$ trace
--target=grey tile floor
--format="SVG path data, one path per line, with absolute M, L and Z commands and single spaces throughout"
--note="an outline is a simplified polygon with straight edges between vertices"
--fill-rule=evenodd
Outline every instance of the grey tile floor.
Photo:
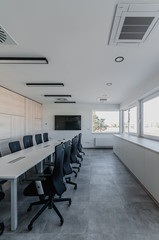
M 14 240 L 41 240 L 45 239 L 50 240 L 73 240 L 71 239 L 81 240 L 159 240 L 159 209 L 130 174 L 114 154 L 112 150 L 96 149 L 87 149 L 81 169 L 77 178 L 73 177 L 73 181 L 77 182 L 78 186 L 77 190 L 73 190 L 72 186 L 68 186 L 67 192 L 62 196 L 68 196 L 72 198 L 72 204 L 69 208 L 66 203 L 57 203 L 56 205 L 61 212 L 65 221 L 62 227 L 59 224 L 59 220 L 55 213 L 51 210 L 47 209 L 35 223 L 31 232 L 27 232 L 27 226 L 33 215 L 38 211 L 39 207 L 34 207 L 32 211 L 27 214 L 26 210 L 30 202 L 38 200 L 36 198 L 24 197 L 22 193 L 25 185 L 18 186 L 18 193 L 19 199 L 18 203 L 19 219 L 19 224 L 18 229 L 14 232 L 10 232 L 10 194 L 9 189 L 6 193 L 5 201 L 0 203 L 0 220 L 3 220 L 6 226 L 4 234 L 0 238 L 0 239 L 7 240 L 9 239 Z

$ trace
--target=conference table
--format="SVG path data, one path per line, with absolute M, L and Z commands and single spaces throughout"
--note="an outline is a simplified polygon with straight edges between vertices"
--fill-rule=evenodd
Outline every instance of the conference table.
M 20 176 L 39 163 L 41 163 L 44 159 L 50 155 L 51 155 L 51 161 L 53 161 L 53 154 L 55 150 L 55 146 L 59 144 L 62 140 L 50 140 L 50 141 L 36 145 L 27 149 L 24 149 L 20 151 L 4 156 L 0 158 L 0 179 L 7 180 L 11 181 L 11 230 L 13 231 L 17 229 L 18 223 L 18 210 L 17 205 L 18 201 L 17 192 L 17 180 L 19 176 Z M 42 172 L 42 167 L 41 170 Z

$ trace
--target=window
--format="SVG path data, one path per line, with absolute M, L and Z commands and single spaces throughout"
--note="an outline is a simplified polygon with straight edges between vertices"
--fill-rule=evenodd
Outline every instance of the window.
M 133 106 L 135 107 L 129 108 L 129 109 L 124 111 L 124 132 L 127 133 L 137 134 L 137 106 Z
M 133 133 L 137 133 L 137 107 L 136 106 L 132 108 L 130 108 L 129 113 L 129 132 Z
M 124 112 L 124 132 L 128 132 L 128 110 L 127 110 L 125 111 Z
M 119 132 L 119 111 L 93 111 L 93 133 L 110 133 Z
M 143 128 L 143 135 L 148 135 L 156 137 L 159 137 L 159 115 L 158 111 L 159 107 L 159 96 L 158 96 L 144 102 L 143 103 L 142 105 L 143 109 L 143 124 L 142 122 Z

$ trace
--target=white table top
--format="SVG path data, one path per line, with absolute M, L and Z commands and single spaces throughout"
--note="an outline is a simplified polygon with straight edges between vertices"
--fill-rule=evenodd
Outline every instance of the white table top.
M 20 151 L 10 154 L 0 158 L 0 179 L 14 179 L 18 177 L 27 171 L 40 162 L 55 151 L 55 146 L 61 143 L 61 140 L 50 140 L 50 141 L 37 145 L 34 146 L 27 149 L 24 149 Z

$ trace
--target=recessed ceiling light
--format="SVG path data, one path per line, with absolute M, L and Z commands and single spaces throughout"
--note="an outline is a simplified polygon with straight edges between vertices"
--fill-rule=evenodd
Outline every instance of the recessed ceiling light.
M 73 103 L 77 103 L 74 101 L 56 101 L 53 103 L 68 103 L 66 104 Z
M 27 83 L 25 84 L 29 87 L 64 87 L 64 84 L 62 83 Z
M 67 98 L 58 98 L 55 100 L 60 101 L 67 101 Z
M 120 56 L 118 57 L 116 57 L 115 60 L 117 62 L 122 62 L 124 59 L 124 57 Z
M 73 97 L 71 95 L 67 95 L 64 94 L 60 95 L 44 95 L 44 97 Z
M 108 86 L 112 86 L 112 83 L 110 82 L 105 84 Z
M 48 60 L 44 57 L 0 57 L 0 64 L 48 64 Z

